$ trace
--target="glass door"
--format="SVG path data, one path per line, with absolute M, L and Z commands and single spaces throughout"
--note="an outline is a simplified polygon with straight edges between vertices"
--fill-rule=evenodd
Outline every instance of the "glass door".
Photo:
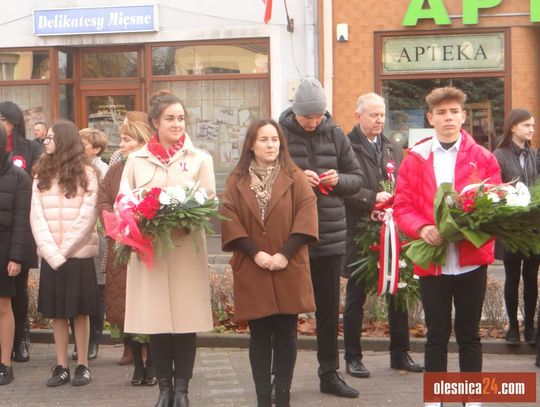
M 141 102 L 140 91 L 136 90 L 112 90 L 100 91 L 95 90 L 91 91 L 82 91 L 82 105 L 83 127 L 95 128 L 100 130 L 107 134 L 108 138 L 108 144 L 107 151 L 103 154 L 106 159 L 118 148 L 120 140 L 119 127 L 123 122 L 126 111 L 140 110 Z

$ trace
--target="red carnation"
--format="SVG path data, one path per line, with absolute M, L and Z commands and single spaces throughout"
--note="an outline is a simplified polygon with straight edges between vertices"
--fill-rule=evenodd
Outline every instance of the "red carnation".
M 24 157 L 20 156 L 21 155 L 15 155 L 17 156 L 13 156 L 12 161 L 14 165 L 23 169 L 25 169 L 27 165 L 26 161 L 25 161 Z
M 137 206 L 137 211 L 141 214 L 148 219 L 153 219 L 160 207 L 159 196 L 161 192 L 161 189 L 156 187 L 151 189 L 150 191 L 145 194 L 143 199 Z
M 467 198 L 465 199 L 464 199 L 462 204 L 462 208 L 464 212 L 470 212 L 474 210 L 475 208 L 475 202 L 473 199 Z

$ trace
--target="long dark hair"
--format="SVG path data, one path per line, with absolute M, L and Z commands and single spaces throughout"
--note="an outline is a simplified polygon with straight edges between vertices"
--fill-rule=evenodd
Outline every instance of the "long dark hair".
M 510 145 L 512 141 L 512 128 L 516 125 L 525 121 L 533 117 L 531 113 L 524 109 L 520 108 L 516 108 L 511 111 L 505 120 L 504 128 L 501 140 L 497 147 L 498 148 L 504 147 Z M 529 142 L 525 141 L 526 146 L 529 146 Z
M 9 154 L 6 150 L 7 146 L 7 138 L 6 133 L 4 128 L 0 124 L 0 173 L 3 169 L 5 163 L 8 158 Z
M 55 150 L 53 154 L 43 153 L 33 169 L 33 175 L 37 177 L 38 181 L 37 187 L 41 191 L 47 190 L 51 188 L 53 179 L 57 179 L 58 183 L 64 194 L 68 198 L 76 196 L 80 186 L 86 193 L 88 190 L 88 181 L 86 171 L 86 167 L 91 167 L 91 164 L 84 151 L 84 148 L 76 125 L 70 121 L 58 121 L 52 125 L 51 129 L 54 134 Z
M 257 135 L 260 128 L 266 125 L 272 125 L 277 131 L 280 144 L 279 151 L 278 160 L 282 169 L 288 174 L 290 175 L 297 167 L 291 158 L 288 151 L 287 143 L 283 134 L 282 130 L 277 122 L 272 119 L 262 119 L 252 123 L 247 130 L 241 154 L 240 159 L 233 172 L 234 173 L 240 176 L 248 174 L 251 162 L 254 158 L 254 154 L 252 148 L 256 140 Z
M 11 101 L 7 101 L 0 103 L 0 115 L 8 121 L 14 126 L 13 133 L 13 137 L 19 137 L 26 138 L 26 133 L 24 116 L 22 111 L 18 105 Z

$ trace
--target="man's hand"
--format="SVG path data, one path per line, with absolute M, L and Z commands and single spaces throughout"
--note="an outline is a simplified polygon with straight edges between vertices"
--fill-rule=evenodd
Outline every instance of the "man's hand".
M 324 185 L 336 186 L 338 182 L 339 178 L 337 171 L 333 169 L 330 169 L 320 175 L 320 182 Z
M 13 277 L 17 276 L 21 271 L 21 264 L 11 261 L 10 260 L 7 266 L 8 276 Z
M 419 233 L 420 237 L 428 244 L 433 246 L 437 246 L 442 245 L 444 241 L 441 237 L 437 228 L 435 225 L 426 225 L 421 228 Z
M 255 263 L 260 267 L 264 269 L 269 269 L 272 264 L 273 260 L 273 256 L 272 256 L 267 253 L 263 251 L 258 251 L 260 252 L 257 252 L 254 258 Z
M 288 264 L 288 260 L 284 255 L 280 253 L 277 253 L 272 256 L 272 263 L 269 269 L 272 271 L 275 271 L 284 269 Z
M 376 198 L 375 202 L 378 203 L 383 203 L 387 201 L 388 199 L 392 197 L 392 194 L 389 193 L 385 191 L 381 191 L 383 192 L 379 192 L 376 194 Z
M 319 185 L 320 181 L 318 174 L 313 171 L 307 169 L 303 171 L 309 183 L 312 187 L 315 187 Z

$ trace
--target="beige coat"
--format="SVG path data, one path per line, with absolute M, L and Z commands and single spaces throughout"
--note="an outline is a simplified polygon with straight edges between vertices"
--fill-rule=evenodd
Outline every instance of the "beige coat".
M 194 232 L 188 235 L 177 232 L 173 238 L 175 248 L 154 257 L 154 269 L 149 271 L 134 253 L 128 266 L 126 289 L 126 306 L 124 331 L 130 333 L 152 334 L 163 333 L 182 333 L 208 331 L 213 329 L 206 245 L 206 238 L 203 232 Z M 206 153 L 194 147 L 187 135 L 183 148 L 174 155 L 166 166 L 145 147 L 131 154 L 126 163 L 121 182 L 120 193 L 137 188 L 149 189 L 153 187 L 182 186 L 189 182 L 199 182 L 199 186 L 205 189 L 209 197 L 215 197 L 215 182 L 212 158 Z
M 38 179 L 34 180 L 33 186 L 30 219 L 33 236 L 37 244 L 38 255 L 46 260 L 53 269 L 57 269 L 70 258 L 92 258 L 98 254 L 98 238 L 96 230 L 97 211 L 96 207 L 98 184 L 96 173 L 91 167 L 85 167 L 88 179 L 88 192 L 84 193 L 80 187 L 77 196 L 70 198 L 66 198 L 60 189 L 57 181 L 53 180 L 51 188 L 45 191 L 40 191 L 37 187 Z

